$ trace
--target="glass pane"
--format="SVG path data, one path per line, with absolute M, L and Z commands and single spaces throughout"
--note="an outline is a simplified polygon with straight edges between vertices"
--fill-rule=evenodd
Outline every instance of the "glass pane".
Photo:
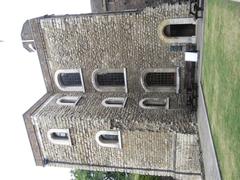
M 100 138 L 101 140 L 108 141 L 114 141 L 118 142 L 118 135 L 114 135 L 104 134 L 105 135 L 101 135 Z
M 59 81 L 61 85 L 66 86 L 81 86 L 82 84 L 81 80 L 80 73 L 60 73 L 59 76 Z
M 147 73 L 146 77 L 145 78 L 145 82 L 147 86 L 176 86 L 176 80 L 175 73 L 164 72 L 162 73 L 156 72 L 158 73 L 151 72 L 153 73 Z
M 123 86 L 125 85 L 124 78 L 124 73 L 106 73 L 102 74 L 97 74 L 96 81 L 97 79 L 97 84 L 100 86 Z
M 64 132 L 55 132 L 53 133 L 52 134 L 52 138 L 54 139 L 58 139 L 67 140 L 68 138 L 68 134 Z
M 164 34 L 169 37 L 180 37 L 195 36 L 195 25 L 193 24 L 170 24 L 172 25 L 167 25 L 164 29 Z

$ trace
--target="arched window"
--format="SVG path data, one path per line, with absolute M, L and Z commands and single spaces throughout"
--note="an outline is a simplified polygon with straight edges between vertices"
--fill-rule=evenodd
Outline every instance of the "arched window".
M 168 19 L 161 22 L 158 29 L 159 33 L 160 40 L 166 43 L 196 43 L 196 22 L 192 19 L 194 18 L 178 18 L 176 19 Z
M 60 105 L 72 106 L 76 106 L 79 101 L 81 97 L 75 96 L 64 96 L 60 98 L 55 102 Z
M 163 31 L 165 35 L 165 36 L 172 37 L 182 37 L 195 36 L 195 25 L 193 24 L 172 24 L 165 26 Z
M 56 71 L 54 81 L 55 79 L 55 83 L 60 90 L 65 91 L 79 91 L 83 92 L 85 91 L 84 86 L 84 84 L 81 69 L 68 69 L 62 70 L 63 69 Z
M 164 99 L 160 98 L 145 98 L 141 100 L 140 99 L 139 106 L 145 109 L 169 109 L 169 98 Z
M 127 82 L 126 69 L 124 68 L 122 69 L 97 69 L 93 72 L 92 77 L 92 82 L 94 87 L 97 91 L 104 92 L 127 92 Z
M 110 97 L 108 98 L 107 98 L 102 101 L 102 105 L 106 107 L 116 107 L 121 108 L 125 107 L 126 102 L 127 98 L 119 97 Z
M 121 141 L 121 136 L 120 131 L 100 131 L 98 132 L 97 132 L 95 137 L 96 141 L 99 145 L 103 147 L 116 148 L 122 148 Z
M 71 145 L 71 143 L 70 134 L 68 129 L 50 129 L 47 134 L 49 141 L 54 144 L 63 145 Z
M 174 92 L 179 93 L 180 82 L 179 71 L 179 67 L 175 68 L 165 68 L 151 69 L 147 69 L 142 72 L 141 77 L 141 83 L 143 87 L 146 92 Z

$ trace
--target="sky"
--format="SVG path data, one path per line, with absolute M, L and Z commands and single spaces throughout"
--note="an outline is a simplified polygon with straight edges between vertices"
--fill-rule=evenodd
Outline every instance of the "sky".
M 22 0 L 20 1 L 14 0 L 1 1 L 0 12 L 0 96 L 0 119 L 1 123 L 0 128 L 0 135 L 1 139 L 0 150 L 1 161 L 0 166 L 0 180 L 10 180 L 14 179 L 25 180 L 64 180 L 71 179 L 70 174 L 70 168 L 37 167 L 35 164 L 23 119 L 21 115 L 29 109 L 33 104 L 45 94 L 46 90 L 41 71 L 37 55 L 36 53 L 29 53 L 22 47 L 20 34 L 22 26 L 25 20 L 36 17 L 48 14 L 53 14 L 57 15 L 66 14 L 71 14 L 90 13 L 90 0 L 40 0 L 42 1 Z

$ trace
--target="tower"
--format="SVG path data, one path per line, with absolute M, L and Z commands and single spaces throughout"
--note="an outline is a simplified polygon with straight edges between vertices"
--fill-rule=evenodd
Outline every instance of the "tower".
M 195 22 L 189 14 L 189 7 L 187 3 L 177 4 L 168 4 L 164 3 L 155 7 L 148 7 L 142 10 L 117 12 L 111 12 L 96 14 L 67 15 L 59 16 L 45 16 L 27 20 L 23 26 L 22 37 L 24 46 L 28 51 L 37 50 L 47 90 L 46 94 L 31 108 L 23 115 L 36 163 L 41 166 L 58 166 L 75 167 L 88 170 L 115 171 L 165 176 L 171 176 L 178 179 L 201 179 L 200 155 L 195 114 L 188 106 L 187 83 L 190 77 L 184 58 L 184 51 L 196 42 L 196 27 Z

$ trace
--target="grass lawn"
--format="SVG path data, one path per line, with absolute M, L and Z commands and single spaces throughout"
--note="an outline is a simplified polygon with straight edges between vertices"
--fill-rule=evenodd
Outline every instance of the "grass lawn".
M 223 179 L 228 180 L 235 180 L 240 179 L 240 1 L 239 3 L 228 0 L 207 0 L 207 8 L 205 26 L 204 49 L 202 81 L 207 104 L 213 138 L 216 149 L 222 175 Z

